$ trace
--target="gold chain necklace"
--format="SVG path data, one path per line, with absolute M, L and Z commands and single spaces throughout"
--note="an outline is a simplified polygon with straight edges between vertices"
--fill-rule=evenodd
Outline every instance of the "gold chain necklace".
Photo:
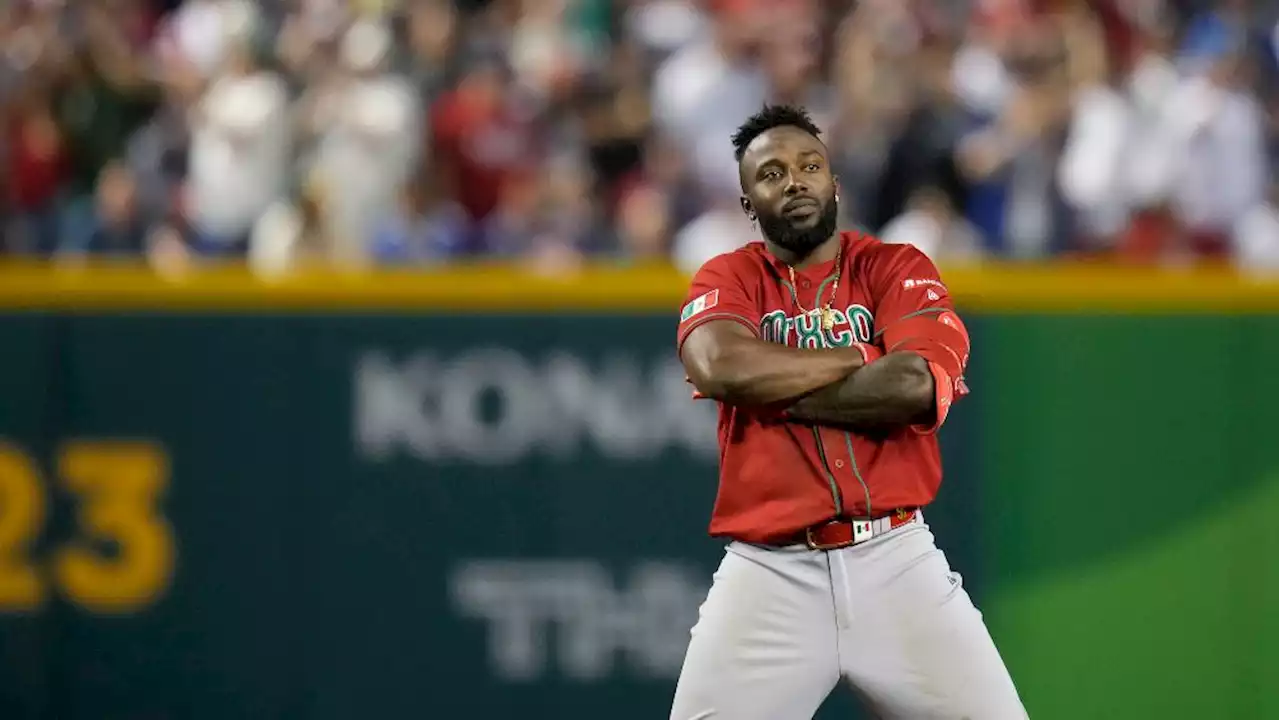
M 788 266 L 790 277 L 793 300 L 804 316 L 816 311 L 820 313 L 822 329 L 829 332 L 833 329 L 835 322 L 835 313 L 831 306 L 838 292 L 838 287 L 842 272 L 842 261 L 843 246 L 838 249 L 835 265 L 836 272 L 832 286 L 831 299 L 820 308 L 816 307 L 814 311 L 806 310 L 799 300 L 794 267 Z M 816 304 L 821 298 L 815 298 Z

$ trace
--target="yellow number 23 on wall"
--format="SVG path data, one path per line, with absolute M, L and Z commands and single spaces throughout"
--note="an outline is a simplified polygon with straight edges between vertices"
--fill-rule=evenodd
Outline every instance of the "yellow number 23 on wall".
M 44 521 L 45 497 L 35 462 L 18 448 L 0 439 L 0 613 L 35 611 L 45 602 L 51 584 L 70 601 L 87 610 L 102 613 L 130 613 L 154 604 L 168 587 L 174 571 L 175 547 L 173 530 L 156 509 L 156 501 L 168 482 L 169 464 L 162 448 L 143 442 L 70 442 L 58 453 L 58 475 L 62 485 L 76 500 L 76 536 L 51 552 L 47 571 L 30 560 L 28 555 Z

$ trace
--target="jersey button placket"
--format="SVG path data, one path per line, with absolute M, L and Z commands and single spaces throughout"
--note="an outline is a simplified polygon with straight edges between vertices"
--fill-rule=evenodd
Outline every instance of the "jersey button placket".
M 839 460 L 834 465 L 830 460 L 826 450 L 822 428 L 816 425 L 811 427 L 821 465 L 829 485 L 834 512 L 837 516 L 844 514 L 844 504 L 839 482 L 832 467 L 838 467 Z

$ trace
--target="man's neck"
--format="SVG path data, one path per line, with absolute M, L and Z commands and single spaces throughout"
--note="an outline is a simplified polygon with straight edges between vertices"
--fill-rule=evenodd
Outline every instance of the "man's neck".
M 840 233 L 836 232 L 821 244 L 804 254 L 785 248 L 766 238 L 766 245 L 771 253 L 785 264 L 800 270 L 834 260 L 840 247 Z

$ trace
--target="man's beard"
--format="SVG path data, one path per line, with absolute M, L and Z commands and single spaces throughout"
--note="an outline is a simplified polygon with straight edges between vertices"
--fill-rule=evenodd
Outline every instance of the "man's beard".
M 838 205 L 834 197 L 821 206 L 821 214 L 817 223 L 808 229 L 796 228 L 784 214 L 770 216 L 758 215 L 761 230 L 767 240 L 803 258 L 833 235 L 836 229 L 838 220 Z

